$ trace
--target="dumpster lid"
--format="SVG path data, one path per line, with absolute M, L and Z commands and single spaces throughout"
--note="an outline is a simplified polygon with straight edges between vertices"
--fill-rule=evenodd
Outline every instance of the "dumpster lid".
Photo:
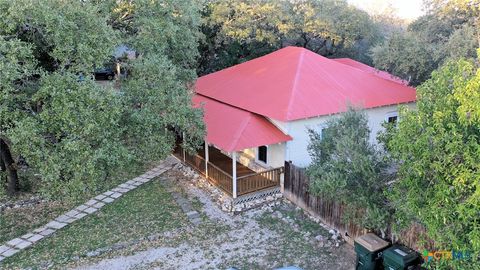
M 388 242 L 382 239 L 376 235 L 372 233 L 367 233 L 367 234 L 360 236 L 355 239 L 355 243 L 356 242 L 361 245 L 367 249 L 371 252 L 376 252 L 374 251 L 380 250 L 388 246 L 389 244 Z
M 407 247 L 399 245 L 393 245 L 393 246 L 385 250 L 383 253 L 384 261 L 387 257 L 390 260 L 395 262 L 400 265 L 406 266 L 411 265 L 412 262 L 419 259 L 419 254 L 415 251 Z

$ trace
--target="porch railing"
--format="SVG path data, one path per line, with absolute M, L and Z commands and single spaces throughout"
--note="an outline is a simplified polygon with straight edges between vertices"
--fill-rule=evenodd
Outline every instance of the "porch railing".
M 185 162 L 200 173 L 206 177 L 208 181 L 222 190 L 231 196 L 233 192 L 233 179 L 232 175 L 226 172 L 217 166 L 210 162 L 207 162 L 202 156 L 195 154 L 184 153 L 181 147 L 177 147 L 173 153 L 181 160 L 185 157 Z M 283 173 L 283 167 L 281 167 L 237 177 L 237 196 L 239 196 L 258 191 L 272 187 L 279 186 L 281 174 Z M 205 167 L 206 163 L 208 167 L 208 175 L 206 174 Z
M 255 173 L 239 177 L 237 177 L 237 192 L 239 196 L 253 192 L 268 188 L 273 187 L 280 185 L 280 181 L 281 173 L 283 173 L 283 167 L 279 167 L 281 168 L 276 168 L 257 173 Z
M 228 194 L 232 195 L 233 188 L 232 177 L 227 173 L 221 169 L 209 162 L 208 163 L 208 180 L 214 185 L 218 187 Z
M 185 159 L 186 163 L 187 163 L 195 169 L 197 170 L 204 175 L 205 175 L 205 162 L 206 162 L 204 158 L 198 155 L 192 155 L 187 152 L 185 152 Z
M 232 176 L 210 162 L 208 162 L 208 175 L 207 180 L 214 185 L 218 187 L 231 196 L 233 189 Z M 192 155 L 185 151 L 185 159 L 186 163 L 195 169 L 203 175 L 206 176 L 205 168 L 205 164 L 206 160 L 202 157 L 198 155 Z

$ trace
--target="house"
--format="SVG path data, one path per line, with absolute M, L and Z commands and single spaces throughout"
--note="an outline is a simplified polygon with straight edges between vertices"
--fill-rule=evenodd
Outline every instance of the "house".
M 295 47 L 287 47 L 264 56 L 198 78 L 195 85 L 194 106 L 204 107 L 204 119 L 207 131 L 205 147 L 195 159 L 190 158 L 191 164 L 196 164 L 210 180 L 212 173 L 224 173 L 228 175 L 212 181 L 234 197 L 246 195 L 279 185 L 284 161 L 292 161 L 295 165 L 305 167 L 311 162 L 307 149 L 309 141 L 307 129 L 323 130 L 327 120 L 347 110 L 349 104 L 364 108 L 368 117 L 368 122 L 372 132 L 370 140 L 375 143 L 377 134 L 382 128 L 382 123 L 386 121 L 396 121 L 398 117 L 398 105 L 415 106 L 416 94 L 415 89 L 406 85 L 405 81 L 350 59 L 329 59 L 303 48 Z

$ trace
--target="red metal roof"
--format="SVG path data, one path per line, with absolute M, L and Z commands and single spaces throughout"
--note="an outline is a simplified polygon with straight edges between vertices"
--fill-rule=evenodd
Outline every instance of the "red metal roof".
M 200 77 L 196 82 L 195 91 L 204 96 L 277 120 L 288 121 L 323 115 L 327 115 L 345 111 L 348 104 L 369 108 L 415 101 L 416 97 L 415 89 L 393 81 L 384 79 L 365 71 L 321 56 L 304 48 L 294 47 L 287 47 L 272 53 L 220 71 Z
M 354 67 L 363 71 L 366 72 L 370 73 L 379 77 L 382 78 L 398 83 L 405 85 L 408 85 L 408 81 L 404 80 L 385 71 L 379 70 L 375 68 L 349 58 L 339 58 L 335 59 L 331 59 L 340 63 Z
M 288 141 L 292 139 L 290 136 L 286 135 L 264 117 L 217 101 L 211 99 L 197 94 L 193 98 L 193 103 L 195 107 L 204 107 L 204 120 L 207 132 L 206 141 L 225 151 L 230 152 L 255 147 Z

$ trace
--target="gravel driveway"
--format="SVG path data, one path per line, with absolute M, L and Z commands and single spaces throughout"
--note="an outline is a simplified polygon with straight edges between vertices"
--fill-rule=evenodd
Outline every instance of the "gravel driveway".
M 138 243 L 126 250 L 116 251 L 77 265 L 77 269 L 226 269 L 230 267 L 236 267 L 240 269 L 270 269 L 290 265 L 294 265 L 307 269 L 354 269 L 354 253 L 352 247 L 347 244 L 331 240 L 331 236 L 328 231 L 310 219 L 298 208 L 283 200 L 236 215 L 225 213 L 220 208 L 211 198 L 209 194 L 192 183 L 190 174 L 186 176 L 181 170 L 175 169 L 167 173 L 163 181 L 174 192 L 183 196 L 190 201 L 192 207 L 200 213 L 202 222 L 196 225 L 192 224 L 154 238 L 150 241 Z

